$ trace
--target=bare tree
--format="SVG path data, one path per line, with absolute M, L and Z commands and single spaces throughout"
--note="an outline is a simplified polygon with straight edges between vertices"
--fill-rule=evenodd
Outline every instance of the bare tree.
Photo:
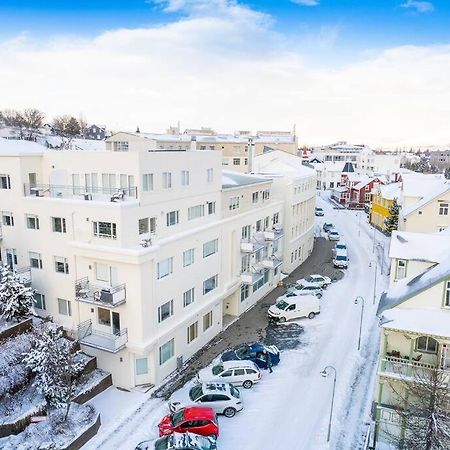
M 26 130 L 27 135 L 25 139 L 32 140 L 34 134 L 43 126 L 43 122 L 45 117 L 44 113 L 34 108 L 29 108 L 24 110 L 21 114 L 23 121 L 23 125 Z
M 449 374 L 437 368 L 433 369 L 424 369 L 416 369 L 413 378 L 390 383 L 402 430 L 401 434 L 386 433 L 391 442 L 399 448 L 406 450 L 446 450 L 450 448 L 450 397 Z
M 75 117 L 68 115 L 62 115 L 54 118 L 53 122 L 53 126 L 56 132 L 62 137 L 66 138 L 65 147 L 69 148 L 72 141 L 74 137 L 79 136 L 81 131 L 81 127 L 79 121 Z

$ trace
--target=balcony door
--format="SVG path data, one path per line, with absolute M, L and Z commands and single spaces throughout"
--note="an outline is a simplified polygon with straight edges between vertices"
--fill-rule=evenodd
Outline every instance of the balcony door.
M 112 330 L 113 334 L 119 334 L 120 332 L 120 314 L 116 312 L 113 312 L 111 313 L 112 317 Z
M 16 250 L 14 249 L 6 249 L 6 262 L 10 269 L 12 270 L 16 268 L 17 264 L 17 259 Z

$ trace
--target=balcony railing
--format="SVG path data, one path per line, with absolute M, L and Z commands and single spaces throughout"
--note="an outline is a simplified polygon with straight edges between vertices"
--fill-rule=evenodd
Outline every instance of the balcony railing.
M 282 264 L 282 258 L 274 255 L 275 256 L 267 256 L 263 258 L 262 264 L 264 268 L 273 269 L 277 268 L 278 267 Z
M 105 306 L 113 308 L 123 304 L 126 302 L 126 285 L 122 284 L 117 286 L 109 287 L 102 287 L 91 284 L 87 276 L 75 281 L 75 297 L 77 301 Z
M 272 241 L 277 240 L 284 236 L 284 232 L 283 227 L 279 226 L 274 226 L 272 230 L 268 230 L 264 231 L 264 238 L 267 240 Z
M 416 377 L 421 378 L 428 378 L 430 370 L 438 369 L 443 375 L 447 383 L 450 382 L 450 368 L 442 368 L 433 364 L 401 358 L 387 356 L 381 360 L 380 372 L 386 375 L 391 375 L 395 377 L 408 378 L 412 378 Z
M 261 232 L 250 238 L 244 239 L 241 240 L 241 252 L 246 253 L 254 253 L 261 249 L 265 247 L 266 244 L 263 232 Z
M 41 197 L 67 199 L 89 200 L 115 202 L 124 201 L 137 198 L 137 187 L 123 188 L 110 188 L 90 187 L 63 185 L 35 184 L 24 184 L 24 195 L 28 197 Z
M 261 274 L 264 268 L 263 261 L 259 262 L 251 265 L 248 269 L 241 273 L 241 277 L 242 283 L 250 285 L 254 284 L 257 280 L 261 278 Z
M 97 330 L 93 328 L 91 319 L 83 322 L 78 325 L 78 338 L 81 344 L 91 347 L 100 349 L 108 352 L 115 353 L 125 348 L 128 340 L 127 329 L 120 330 L 116 333 L 109 333 Z

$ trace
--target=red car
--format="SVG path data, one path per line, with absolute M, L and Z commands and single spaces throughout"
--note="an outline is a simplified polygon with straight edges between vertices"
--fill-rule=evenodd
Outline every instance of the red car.
M 178 410 L 171 414 L 165 416 L 158 425 L 160 437 L 171 434 L 175 432 L 182 433 L 189 432 L 200 435 L 207 436 L 213 436 L 217 438 L 219 434 L 219 430 L 217 417 L 213 409 L 206 407 L 186 407 Z

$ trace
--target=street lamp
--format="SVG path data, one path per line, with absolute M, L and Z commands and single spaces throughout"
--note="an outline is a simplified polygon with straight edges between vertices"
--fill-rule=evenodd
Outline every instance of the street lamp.
M 361 334 L 362 330 L 362 326 L 364 310 L 364 298 L 361 296 L 356 297 L 354 304 L 355 302 L 356 306 L 358 304 L 358 300 L 361 299 L 362 301 L 361 306 L 362 304 L 361 310 L 360 325 L 359 330 L 358 347 L 358 351 L 360 350 Z
M 384 262 L 384 253 L 383 248 L 381 242 L 377 242 L 377 248 L 378 246 L 381 250 L 381 266 L 380 271 L 381 275 L 383 274 Z
M 328 365 L 323 369 L 320 373 L 322 377 L 328 377 L 328 374 L 327 370 L 329 369 L 333 371 L 334 372 L 333 387 L 332 393 L 331 404 L 329 420 L 327 438 L 327 442 L 329 442 L 330 438 L 332 420 L 333 410 L 335 392 L 336 382 L 336 378 L 337 372 L 334 366 Z
M 376 294 L 377 273 L 377 269 L 378 261 L 376 260 L 371 260 L 369 263 L 369 267 L 372 267 L 372 263 L 375 263 L 375 270 L 374 279 L 373 296 L 373 304 L 375 304 Z
M 372 253 L 375 253 L 375 235 L 376 229 L 374 225 L 373 228 L 373 244 Z

